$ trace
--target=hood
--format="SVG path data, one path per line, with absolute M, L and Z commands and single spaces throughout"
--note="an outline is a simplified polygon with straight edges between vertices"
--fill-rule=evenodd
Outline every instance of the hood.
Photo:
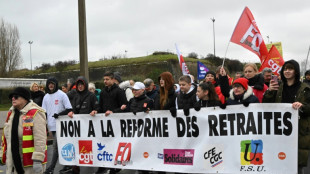
M 50 94 L 52 94 L 58 91 L 58 82 L 55 77 L 50 77 L 47 79 L 46 86 L 46 92 Z M 49 82 L 50 83 L 54 83 L 55 87 L 53 91 L 50 91 L 48 87 Z
M 76 91 L 79 93 L 84 93 L 88 91 L 88 83 L 87 79 L 83 76 L 79 76 L 76 81 L 75 84 L 77 85 L 80 81 L 81 82 L 83 83 L 85 87 L 83 91 L 79 91 L 77 88 L 79 87 L 76 86 Z
M 290 61 L 286 61 L 282 67 L 281 72 L 280 70 L 281 80 L 285 83 L 287 83 L 286 78 L 284 76 L 284 69 L 285 65 L 289 63 L 293 65 L 295 69 L 295 74 L 296 72 L 295 77 L 295 82 L 301 81 L 300 80 L 300 70 L 299 63 L 294 60 L 288 60 Z
M 133 86 L 130 85 L 130 81 L 128 80 L 121 82 L 119 85 L 120 88 L 123 89 L 131 88 Z

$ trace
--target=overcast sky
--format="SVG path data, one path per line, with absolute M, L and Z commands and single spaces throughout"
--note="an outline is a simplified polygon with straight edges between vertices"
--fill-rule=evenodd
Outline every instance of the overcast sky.
M 256 21 L 265 42 L 268 42 L 267 35 L 271 42 L 282 42 L 284 60 L 295 59 L 299 61 L 306 59 L 310 41 L 310 0 L 304 0 L 293 1 L 289 0 L 262 0 L 258 1 L 240 0 L 113 0 L 86 0 L 87 36 L 89 61 L 96 61 L 101 58 L 122 55 L 127 51 L 127 57 L 139 57 L 148 55 L 156 51 L 165 51 L 176 52 L 173 44 L 178 43 L 179 49 L 184 56 L 191 52 L 195 52 L 204 57 L 209 53 L 213 53 L 213 31 L 211 18 L 215 17 L 215 34 L 216 56 L 225 57 L 225 52 L 235 26 L 245 6 L 249 7 Z M 39 66 L 43 63 L 54 63 L 61 60 L 79 60 L 78 15 L 78 0 L 55 0 L 51 1 L 31 0 L 24 1 L 12 0 L 0 0 L 0 18 L 18 27 L 20 34 L 23 63 L 21 67 L 30 69 L 30 49 L 28 41 L 33 41 L 32 48 L 32 67 Z M 226 57 L 236 59 L 245 62 L 259 62 L 259 58 L 253 53 L 234 43 L 230 43 L 228 49 Z

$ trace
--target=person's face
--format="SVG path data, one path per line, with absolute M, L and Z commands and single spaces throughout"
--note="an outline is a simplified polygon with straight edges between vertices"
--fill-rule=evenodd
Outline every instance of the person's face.
M 151 83 L 149 87 L 145 89 L 148 91 L 152 91 L 154 87 L 154 83 Z
M 241 77 L 241 73 L 240 75 L 239 73 L 235 75 L 235 79 L 237 79 Z
M 285 68 L 283 72 L 285 78 L 289 80 L 291 79 L 295 79 L 295 70 L 291 68 Z
M 37 92 L 39 90 L 39 86 L 36 84 L 35 83 L 32 87 L 32 91 Z
M 53 91 L 55 87 L 54 83 L 49 83 L 48 86 L 49 90 L 52 91 Z
M 247 66 L 244 70 L 244 72 L 245 78 L 249 79 L 253 78 L 256 74 L 256 73 L 253 67 L 249 66 Z
M 205 78 L 206 83 L 207 82 L 211 82 L 212 83 L 214 81 L 215 77 L 211 74 L 207 74 Z
M 109 76 L 105 76 L 104 78 L 104 82 L 105 86 L 108 86 L 109 87 L 113 85 L 114 84 L 114 80 Z
M 77 87 L 78 91 L 80 91 L 81 92 L 85 90 L 85 85 L 82 83 L 78 83 Z
M 188 83 L 184 81 L 179 81 L 180 89 L 180 91 L 185 92 L 183 93 L 187 93 L 190 89 L 191 87 L 191 83 Z
M 161 87 L 165 87 L 165 82 L 161 77 L 160 81 L 160 85 Z
M 95 89 L 93 88 L 89 88 L 89 91 L 93 93 L 95 93 Z
M 245 91 L 245 89 L 239 84 L 237 83 L 233 85 L 233 91 L 235 95 L 240 95 L 244 93 Z
M 62 86 L 62 91 L 65 93 L 69 92 L 68 91 L 66 87 Z
M 202 89 L 199 85 L 197 89 L 196 95 L 199 99 L 203 99 L 204 97 L 208 95 L 208 90 L 204 91 Z
M 307 74 L 306 76 L 306 80 L 310 80 L 310 74 Z
M 138 97 L 142 95 L 144 93 L 144 89 L 132 89 L 132 90 L 134 97 Z
M 27 100 L 26 100 L 22 97 L 18 95 L 13 95 L 12 99 L 11 97 L 12 102 L 12 106 L 17 109 L 19 110 L 23 108 L 23 106 L 25 106 L 27 102 Z
M 265 82 L 269 82 L 270 81 L 272 76 L 272 72 L 265 72 L 264 74 L 264 78 Z

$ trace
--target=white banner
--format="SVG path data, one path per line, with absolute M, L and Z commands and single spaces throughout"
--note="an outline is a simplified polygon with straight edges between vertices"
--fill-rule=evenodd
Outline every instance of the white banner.
M 38 85 L 43 84 L 45 87 L 46 81 L 46 79 L 35 79 L 19 78 L 0 78 L 0 89 L 10 88 L 19 87 L 28 87 L 28 89 L 31 85 L 31 83 L 36 82 Z
M 136 116 L 131 113 L 123 113 L 113 114 L 107 117 L 102 114 L 98 114 L 94 117 L 87 115 L 74 115 L 74 118 L 64 117 L 57 118 L 57 132 L 59 156 L 60 163 L 64 165 L 95 166 L 101 167 L 131 169 L 174 172 L 195 173 L 269 173 L 292 174 L 297 172 L 298 111 L 291 108 L 291 104 L 250 104 L 249 108 L 242 105 L 228 106 L 225 110 L 218 107 L 202 108 L 198 113 L 191 108 L 189 117 L 184 116 L 182 110 L 178 110 L 176 119 L 172 117 L 169 111 L 152 111 L 148 114 L 138 112 Z

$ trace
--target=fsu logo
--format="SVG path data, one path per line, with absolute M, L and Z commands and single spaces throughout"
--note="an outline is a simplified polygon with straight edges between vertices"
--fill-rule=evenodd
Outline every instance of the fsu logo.
M 93 164 L 93 158 L 92 145 L 92 141 L 90 140 L 79 140 L 79 164 Z
M 243 140 L 245 141 L 241 141 L 241 165 L 262 165 L 263 163 L 263 154 L 262 152 L 263 148 L 263 144 L 262 140 Z

